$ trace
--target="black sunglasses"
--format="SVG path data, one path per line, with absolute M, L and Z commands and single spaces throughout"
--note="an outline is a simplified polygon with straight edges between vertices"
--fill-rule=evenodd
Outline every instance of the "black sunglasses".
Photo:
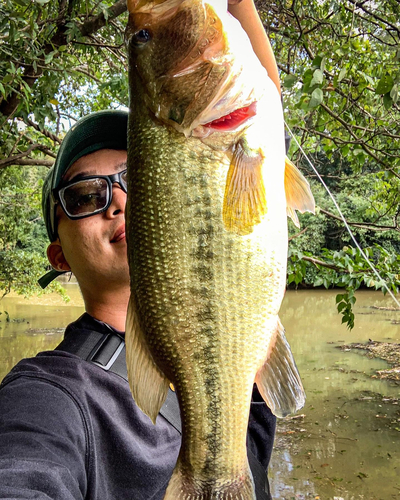
M 73 180 L 57 188 L 52 191 L 53 207 L 59 203 L 68 217 L 73 220 L 81 219 L 104 212 L 108 209 L 112 201 L 112 185 L 115 183 L 119 184 L 122 190 L 127 194 L 127 169 L 112 175 L 100 175 L 84 177 L 77 180 Z M 51 221 L 53 232 L 55 228 L 55 208 L 50 211 L 53 217 Z

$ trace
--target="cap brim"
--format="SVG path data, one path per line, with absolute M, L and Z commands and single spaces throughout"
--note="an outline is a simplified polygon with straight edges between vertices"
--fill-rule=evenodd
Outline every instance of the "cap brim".
M 57 271 L 53 269 L 52 270 L 48 272 L 38 280 L 38 282 L 42 289 L 44 289 L 55 279 L 59 276 L 66 273 L 66 271 Z

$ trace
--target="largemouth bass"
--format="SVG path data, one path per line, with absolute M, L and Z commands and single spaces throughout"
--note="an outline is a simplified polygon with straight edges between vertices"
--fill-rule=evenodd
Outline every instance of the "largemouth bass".
M 278 315 L 285 289 L 287 252 L 287 212 L 295 217 L 294 209 L 313 210 L 313 201 L 308 184 L 294 165 L 285 162 L 283 117 L 279 93 L 255 55 L 247 36 L 237 21 L 227 13 L 226 2 L 212 0 L 128 0 L 129 19 L 126 35 L 129 59 L 130 101 L 131 112 L 129 121 L 127 235 L 132 294 L 128 312 L 126 332 L 128 374 L 133 395 L 138 406 L 155 422 L 171 382 L 178 396 L 182 422 L 182 444 L 178 460 L 166 492 L 165 499 L 255 499 L 254 486 L 247 459 L 246 438 L 251 397 L 254 381 L 275 416 L 286 416 L 304 405 L 304 391 Z

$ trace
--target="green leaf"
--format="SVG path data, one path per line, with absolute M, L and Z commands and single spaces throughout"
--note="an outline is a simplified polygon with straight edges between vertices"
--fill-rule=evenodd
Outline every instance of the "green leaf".
M 374 81 L 372 77 L 366 73 L 364 72 L 360 72 L 360 73 L 370 85 L 374 85 Z
M 390 109 L 392 107 L 393 101 L 390 95 L 390 93 L 388 93 L 383 96 L 383 101 L 385 109 Z
M 320 68 L 321 70 L 321 65 L 325 65 L 325 58 L 322 56 L 324 55 L 317 55 L 312 62 L 313 69 L 314 68 Z
M 398 84 L 395 84 L 392 88 L 390 92 L 390 96 L 393 101 L 393 103 L 397 103 L 399 96 L 399 88 Z
M 14 76 L 14 75 L 9 73 L 9 74 L 6 75 L 3 79 L 3 83 L 7 84 L 8 83 L 13 80 Z
M 287 75 L 283 81 L 283 86 L 288 89 L 290 89 L 295 85 L 298 80 L 298 77 L 295 75 Z
M 53 59 L 53 58 L 56 53 L 57 52 L 53 51 L 51 52 L 45 56 L 45 64 L 49 64 Z
M 102 10 L 104 17 L 104 18 L 106 22 L 108 21 L 109 13 L 107 8 L 106 8 L 102 9 Z
M 381 95 L 382 95 L 386 94 L 390 92 L 394 84 L 394 81 L 391 75 L 387 74 L 385 74 L 378 83 L 377 87 L 376 88 L 376 94 Z
M 309 107 L 311 108 L 315 108 L 321 104 L 323 100 L 323 91 L 319 88 L 318 88 L 314 90 L 311 95 L 311 99 L 309 103 Z
M 341 82 L 343 80 L 347 73 L 347 69 L 344 67 L 343 67 L 340 72 L 338 78 L 338 82 Z
M 313 76 L 313 77 L 310 83 L 310 87 L 315 86 L 313 85 L 318 85 L 323 83 L 323 72 L 319 69 L 318 69 L 314 71 Z

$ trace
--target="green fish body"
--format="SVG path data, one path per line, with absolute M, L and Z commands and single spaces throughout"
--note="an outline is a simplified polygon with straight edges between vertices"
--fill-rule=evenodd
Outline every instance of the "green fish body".
M 247 459 L 246 438 L 251 397 L 254 381 L 274 413 L 281 417 L 300 409 L 304 402 L 304 392 L 278 316 L 285 289 L 287 250 L 287 204 L 285 192 L 285 157 L 282 109 L 278 92 L 260 65 L 258 70 L 264 79 L 259 89 L 248 88 L 235 77 L 235 58 L 229 43 L 230 36 L 244 37 L 240 25 L 233 24 L 235 32 L 223 30 L 224 15 L 204 1 L 167 0 L 152 3 L 128 2 L 130 21 L 127 31 L 130 71 L 130 99 L 131 111 L 129 124 L 127 233 L 132 295 L 128 313 L 126 333 L 128 371 L 133 395 L 138 406 L 155 421 L 172 382 L 179 400 L 182 424 L 182 444 L 178 461 L 166 493 L 165 499 L 255 499 L 254 486 Z M 194 64 L 193 46 L 202 53 L 199 64 Z M 226 120 L 233 120 L 235 126 L 225 125 Z M 206 66 L 210 60 L 216 69 Z M 190 70 L 184 70 L 190 60 Z

